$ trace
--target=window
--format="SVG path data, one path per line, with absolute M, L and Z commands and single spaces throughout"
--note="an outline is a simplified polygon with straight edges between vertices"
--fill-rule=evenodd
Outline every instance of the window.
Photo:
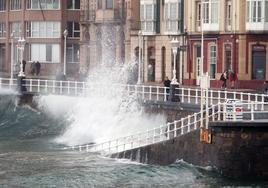
M 0 22 L 0 38 L 5 37 L 5 24 Z
M 67 0 L 67 9 L 80 9 L 80 0 Z
M 252 49 L 252 79 L 261 80 L 265 80 L 266 76 L 266 47 L 261 45 L 254 45 Z
M 268 22 L 268 0 L 247 0 L 247 22 L 259 23 L 260 22 Z
M 226 28 L 227 30 L 231 30 L 232 18 L 232 4 L 231 0 L 227 0 L 226 3 Z
M 10 35 L 13 31 L 13 36 L 16 37 L 20 37 L 21 31 L 21 23 L 19 22 L 13 22 L 12 24 L 11 22 L 10 28 L 11 26 Z
M 67 44 L 67 62 L 70 63 L 79 63 L 79 44 Z
M 180 17 L 181 7 L 181 2 L 175 1 L 174 1 L 168 0 L 170 1 L 165 1 L 165 30 L 168 32 L 176 32 L 180 31 L 181 16 Z
M 141 13 L 140 17 L 141 19 L 141 28 L 143 32 L 155 32 L 156 30 L 156 5 L 155 1 L 148 1 L 143 0 L 145 1 L 141 1 L 140 13 Z
M 80 37 L 80 26 L 78 22 L 67 22 L 68 36 L 69 37 Z
M 219 22 L 219 9 L 218 11 L 219 1 L 217 0 L 204 0 L 203 2 L 203 6 L 204 22 L 206 24 L 214 24 Z
M 40 9 L 41 6 L 41 9 L 45 9 L 49 10 L 54 9 L 59 9 L 60 5 L 59 7 L 60 3 L 59 5 L 59 0 L 41 0 L 43 1 L 37 0 L 28 0 L 27 8 L 30 9 Z
M 0 0 L 0 11 L 5 11 L 6 7 L 5 6 L 5 0 Z
M 216 75 L 216 71 L 217 55 L 217 50 L 216 45 L 211 45 L 209 48 L 209 54 L 210 52 L 209 56 L 210 54 L 209 58 L 210 68 L 209 66 L 210 70 L 209 68 L 210 77 L 213 79 L 215 79 Z
M 11 1 L 10 8 L 12 10 L 17 10 L 21 9 L 21 0 L 11 0 L 10 3 Z
M 58 44 L 31 44 L 31 61 L 36 61 L 48 63 L 59 63 L 60 61 L 60 45 Z
M 27 35 L 28 37 L 37 38 L 60 38 L 60 22 L 27 22 Z
M 98 0 L 97 8 L 100 9 L 102 9 L 102 0 Z
M 196 28 L 199 32 L 200 31 L 201 23 L 201 2 L 196 2 Z
M 112 9 L 113 7 L 113 0 L 106 0 L 106 9 Z

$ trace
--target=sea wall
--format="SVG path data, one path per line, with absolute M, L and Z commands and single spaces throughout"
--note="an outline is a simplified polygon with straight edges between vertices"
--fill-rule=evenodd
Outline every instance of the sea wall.
M 182 159 L 187 162 L 196 165 L 205 167 L 210 166 L 215 167 L 222 175 L 234 178 L 239 178 L 262 179 L 268 180 L 268 124 L 265 122 L 250 122 L 238 123 L 219 122 L 210 124 L 211 142 L 210 144 L 200 142 L 200 131 L 198 130 L 176 138 L 171 140 L 144 147 L 139 148 L 111 155 L 112 157 L 121 158 L 126 158 L 143 163 L 152 164 L 165 165 L 173 163 L 178 159 Z

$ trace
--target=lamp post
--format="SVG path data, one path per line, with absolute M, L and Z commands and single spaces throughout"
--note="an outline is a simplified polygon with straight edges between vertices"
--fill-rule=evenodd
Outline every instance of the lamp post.
M 14 69 L 14 31 L 13 31 L 10 36 L 11 40 L 11 61 L 10 74 L 11 84 L 13 84 Z
M 171 46 L 173 54 L 173 59 L 174 57 L 173 62 L 173 76 L 171 84 L 176 85 L 180 84 L 177 82 L 176 73 L 176 58 L 179 45 L 179 42 L 176 37 L 176 39 L 173 38 L 171 42 Z
M 66 28 L 63 33 L 64 39 L 64 62 L 63 73 L 65 77 L 66 75 L 66 42 L 68 34 L 68 32 Z
M 141 46 L 141 36 L 142 34 L 141 29 L 138 34 L 138 39 L 139 53 L 138 68 L 138 79 L 137 84 L 141 84 L 141 51 L 142 53 Z
M 25 77 L 25 74 L 23 68 L 23 59 L 24 51 L 25 43 L 25 39 L 22 37 L 20 37 L 18 41 L 19 48 L 20 52 L 20 71 L 18 76 L 21 77 Z

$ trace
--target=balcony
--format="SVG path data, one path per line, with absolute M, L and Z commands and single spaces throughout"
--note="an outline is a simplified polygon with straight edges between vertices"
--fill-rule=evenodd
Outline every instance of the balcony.
M 80 20 L 82 24 L 86 24 L 92 22 L 96 21 L 95 20 L 95 16 L 96 16 L 94 11 L 85 10 L 81 10 L 80 13 Z
M 261 22 L 247 22 L 246 25 L 246 30 L 249 31 L 268 31 L 268 22 L 264 22 L 264 20 Z

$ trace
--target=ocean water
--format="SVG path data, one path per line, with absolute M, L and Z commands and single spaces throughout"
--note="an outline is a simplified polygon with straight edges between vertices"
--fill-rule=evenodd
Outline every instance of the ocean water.
M 127 127 L 132 126 L 130 130 L 134 132 L 142 127 L 136 122 L 142 122 L 142 125 L 147 124 L 164 121 L 164 117 L 160 116 L 153 116 L 147 117 L 140 113 L 140 109 L 135 105 L 131 107 L 128 105 L 127 109 L 132 109 L 130 114 L 120 105 L 119 110 L 116 104 L 119 101 L 106 102 L 110 110 L 103 113 L 103 107 L 99 109 L 91 100 L 99 102 L 95 99 L 59 98 L 55 96 L 48 96 L 35 99 L 38 104 L 38 109 L 33 109 L 28 106 L 16 106 L 17 99 L 15 94 L 2 91 L 0 95 L 0 187 L 23 187 L 27 188 L 34 187 L 140 187 L 194 187 L 198 188 L 215 187 L 268 187 L 268 182 L 256 181 L 235 180 L 229 179 L 223 177 L 210 167 L 204 168 L 197 167 L 186 163 L 179 159 L 173 164 L 166 166 L 140 164 L 134 161 L 114 159 L 109 158 L 96 153 L 87 153 L 61 150 L 62 146 L 90 142 L 96 142 L 106 137 L 111 138 L 107 131 L 99 134 L 100 130 L 119 125 L 119 133 L 114 130 L 110 133 L 117 136 L 124 133 Z M 129 118 L 131 123 L 124 127 L 124 122 Z M 96 124 L 90 121 L 96 121 L 96 117 L 103 119 Z M 94 106 L 93 116 L 89 115 L 92 110 L 90 106 Z M 82 126 L 86 121 L 89 125 Z M 89 106 L 84 106 L 86 102 Z M 92 131 L 97 131 L 94 135 Z M 74 139 L 76 135 L 79 139 Z

